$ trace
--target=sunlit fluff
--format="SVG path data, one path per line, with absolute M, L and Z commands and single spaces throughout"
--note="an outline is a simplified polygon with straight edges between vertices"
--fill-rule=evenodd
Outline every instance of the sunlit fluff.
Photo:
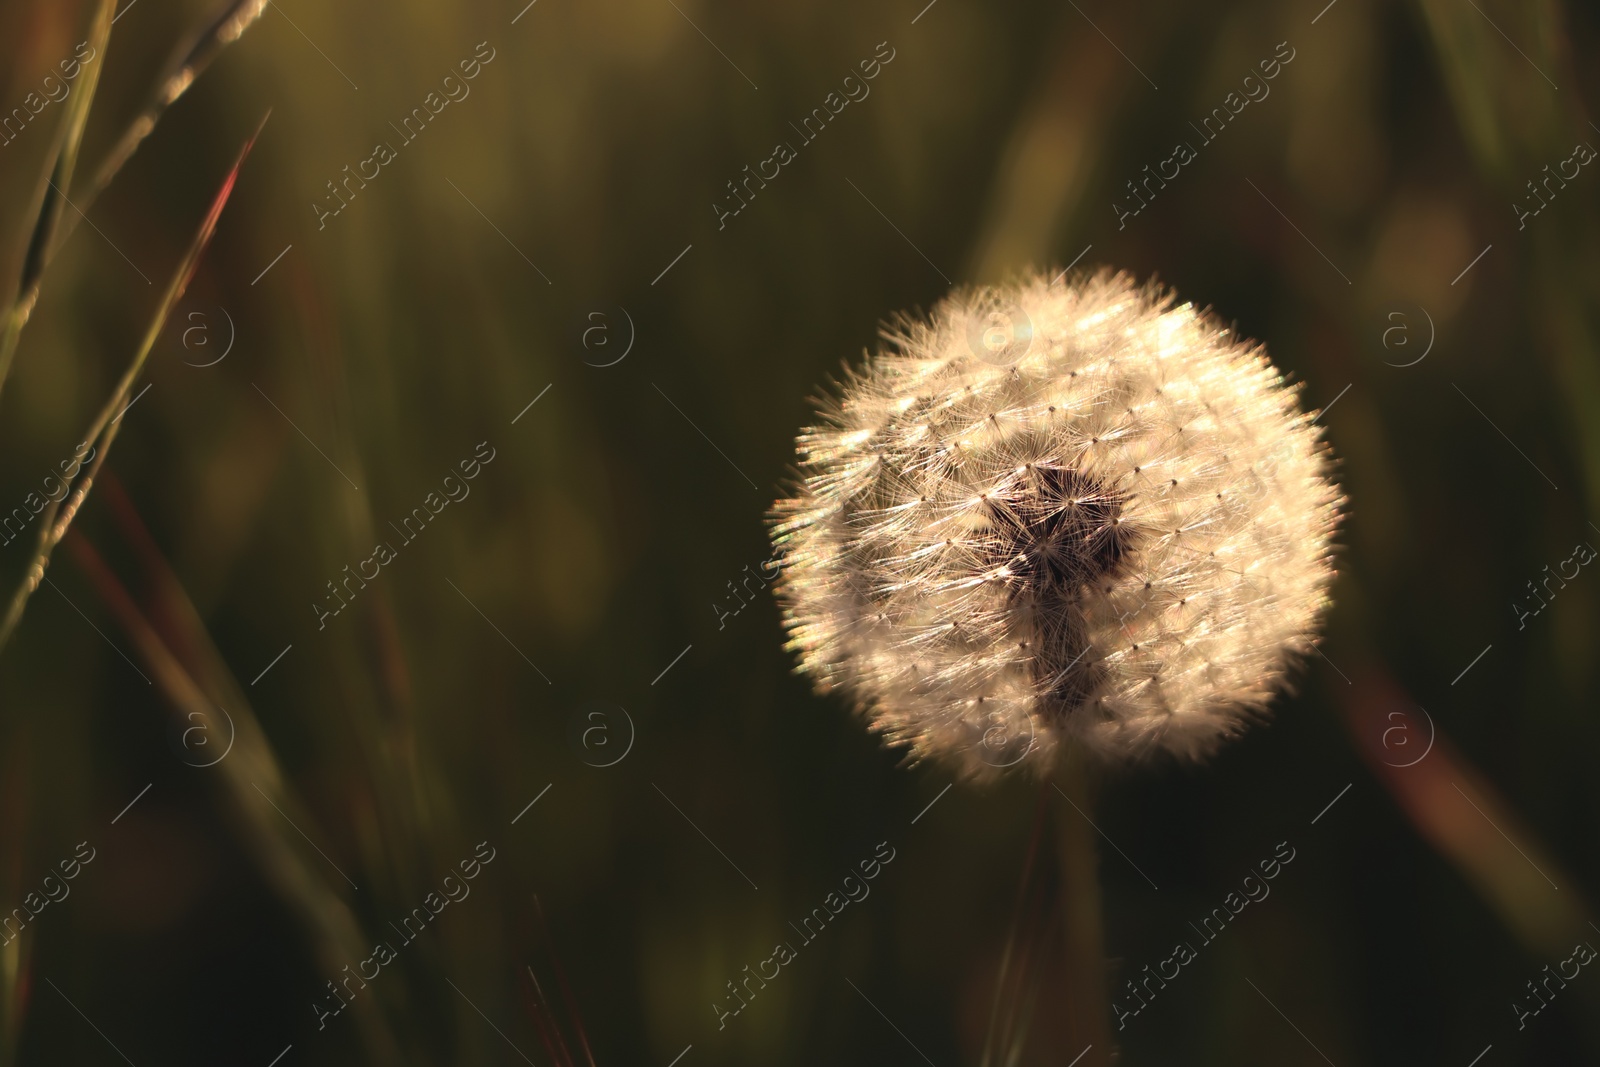
M 1311 651 L 1333 574 L 1331 543 L 1342 501 L 1317 429 L 1264 351 L 1163 290 L 1104 272 L 1064 283 L 1039 276 L 1005 288 L 959 291 L 936 306 L 929 321 L 901 318 L 885 332 L 885 345 L 822 402 L 817 423 L 799 435 L 800 478 L 793 497 L 774 507 L 774 533 L 784 561 L 777 592 L 800 667 L 823 690 L 843 689 L 889 742 L 979 776 L 1023 761 L 1046 769 L 1067 737 L 1112 758 L 1164 750 L 1188 759 L 1204 756 L 1260 715 L 1296 660 Z

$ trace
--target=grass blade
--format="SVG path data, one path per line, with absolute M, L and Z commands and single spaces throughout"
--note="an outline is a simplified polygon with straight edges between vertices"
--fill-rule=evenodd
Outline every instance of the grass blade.
M 184 293 L 211 238 L 243 164 L 267 119 L 265 115 L 229 172 L 162 299 L 143 340 L 118 385 L 82 439 L 95 447 L 94 459 L 87 470 L 80 472 L 63 498 L 50 504 L 44 511 L 32 560 L 0 623 L 0 652 L 4 649 L 20 621 L 29 598 L 43 580 L 53 550 L 65 534 L 87 496 L 120 427 L 119 413 L 126 407 L 129 397 L 171 312 Z
M 298 825 L 314 825 L 314 821 L 292 792 L 274 752 L 241 688 L 226 667 L 185 591 L 132 512 L 131 503 L 119 509 L 119 522 L 129 533 L 146 565 L 155 590 L 156 613 L 169 632 L 162 634 L 85 537 L 74 531 L 67 539 L 67 549 L 122 626 L 182 725 L 214 723 L 216 708 L 225 708 L 233 730 L 231 750 L 209 767 L 220 775 L 244 844 L 272 886 L 305 923 L 320 967 L 330 974 L 368 953 L 368 944 L 353 913 L 323 869 L 290 832 L 285 813 Z M 374 1063 L 397 1063 L 399 1050 L 378 1000 L 368 997 L 353 1001 L 361 1034 Z
M 91 201 L 104 190 L 155 127 L 166 110 L 178 100 L 222 51 L 241 36 L 264 12 L 271 0 L 231 0 L 208 24 L 176 52 L 159 84 L 144 108 L 127 129 L 96 172 L 85 194 L 85 201 Z
M 77 212 L 64 216 L 61 210 L 76 162 L 77 153 L 102 63 L 85 68 L 88 84 L 70 103 L 62 142 L 44 189 L 41 209 L 27 249 L 17 295 L 7 312 L 0 338 L 0 390 L 4 385 L 22 331 L 37 300 L 41 277 L 56 251 L 72 233 L 81 217 Z M 262 14 L 271 0 L 229 0 L 217 16 L 176 52 L 151 97 L 103 161 L 77 204 L 84 214 L 153 130 L 166 110 L 178 100 L 227 46 L 239 38 Z M 108 37 L 116 0 L 102 0 L 90 40 L 101 51 Z
M 54 252 L 71 228 L 73 216 L 64 223 L 62 213 L 103 62 L 90 63 L 83 70 L 84 81 L 70 99 L 38 195 L 40 205 L 25 254 L 16 294 L 6 311 L 3 328 L 0 332 L 0 390 L 4 385 L 23 329 L 37 300 L 42 273 Z M 115 0 L 101 0 L 92 23 L 88 39 L 97 56 L 103 55 L 108 43 Z
M 1524 946 L 1535 955 L 1552 955 L 1568 949 L 1575 938 L 1585 936 L 1586 920 L 1578 882 L 1538 840 L 1488 777 L 1457 749 L 1441 726 L 1429 723 L 1435 738 L 1425 758 L 1410 766 L 1397 766 L 1385 740 L 1396 722 L 1417 724 L 1415 702 L 1387 672 L 1378 667 L 1359 679 L 1341 704 L 1345 719 L 1362 757 L 1419 834 L 1471 884 Z
M 0 889 L 6 900 L 21 900 L 23 891 L 23 867 L 29 856 L 29 832 L 35 825 L 34 785 L 36 760 L 30 756 L 33 727 L 27 720 L 18 717 L 6 725 L 4 754 L 0 756 Z M 0 1067 L 12 1067 L 17 1063 L 20 1035 L 29 1005 L 30 981 L 35 937 L 25 929 L 18 936 L 5 935 L 10 938 L 0 949 Z

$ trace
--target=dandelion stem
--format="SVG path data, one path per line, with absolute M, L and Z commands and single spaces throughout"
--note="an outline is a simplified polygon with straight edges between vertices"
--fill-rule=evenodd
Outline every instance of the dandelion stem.
M 996 978 L 990 1023 L 979 1067 L 1015 1067 L 1023 1056 L 1038 998 L 1040 959 L 1054 933 L 1057 914 L 1053 904 L 1056 889 L 1048 862 L 1041 862 L 1041 853 L 1048 850 L 1052 786 L 1046 785 L 1040 792 L 1010 928 Z
M 1065 1014 L 1071 1047 L 1088 1049 L 1079 1067 L 1100 1067 L 1111 1062 L 1113 1046 L 1110 1032 L 1102 912 L 1095 831 L 1090 822 L 1094 812 L 1095 784 L 1091 779 L 1092 766 L 1075 745 L 1065 755 L 1057 784 L 1071 803 L 1060 805 L 1057 835 L 1061 873 L 1062 913 L 1067 991 Z

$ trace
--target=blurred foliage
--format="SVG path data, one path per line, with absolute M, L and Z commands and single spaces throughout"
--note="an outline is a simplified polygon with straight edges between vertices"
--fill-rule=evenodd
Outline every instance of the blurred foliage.
M 99 855 L 0 955 L 0 1062 L 150 1062 L 313 1063 L 548 1063 L 586 1036 L 597 1063 L 713 1064 L 974 1063 L 995 1047 L 990 1021 L 1027 1019 L 1020 1063 L 1066 1063 L 1075 1055 L 1060 917 L 1036 901 L 1068 878 L 1028 852 L 1083 817 L 1024 777 L 989 791 L 952 788 L 937 767 L 909 769 L 792 673 L 769 597 L 734 613 L 730 592 L 770 555 L 763 525 L 817 384 L 869 345 L 883 316 L 1031 264 L 1111 264 L 1167 283 L 1265 342 L 1325 417 L 1352 504 L 1329 639 L 1275 719 L 1205 767 L 1139 766 L 1111 774 L 1095 814 L 1111 995 L 1157 960 L 1283 840 L 1298 851 L 1273 888 L 1119 1034 L 1122 1063 L 1283 1063 L 1405 1063 L 1570 1063 L 1600 1057 L 1600 978 L 1585 972 L 1520 1031 L 1509 1005 L 1594 922 L 1599 577 L 1539 586 L 1580 540 L 1600 544 L 1600 282 L 1594 169 L 1586 167 L 1520 230 L 1514 205 L 1594 128 L 1600 19 L 1590 5 L 1476 0 L 1278 4 L 755 6 L 645 0 L 498 2 L 348 7 L 276 3 L 173 105 L 51 263 L 0 403 L 0 515 L 39 491 L 112 393 L 240 146 L 272 110 L 192 285 L 158 341 L 103 476 L 0 663 L 0 908 L 15 908 L 83 840 Z M 120 7 L 80 152 L 92 175 L 216 6 L 189 1 Z M 0 104 L 9 115 L 86 36 L 92 4 L 0 7 Z M 14 293 L 65 108 L 52 103 L 0 150 L 0 292 Z M 722 1030 L 712 1005 L 881 841 L 897 851 L 874 885 Z M 497 857 L 342 1015 L 319 1027 L 314 1001 L 484 840 Z M 1284 41 L 1296 57 L 1140 214 L 1119 227 L 1114 203 Z M 485 440 L 496 458 L 337 615 L 321 621 L 313 605 Z M 793 131 L 882 41 L 895 56 L 811 144 Z M 392 129 L 482 43 L 495 55 L 410 145 Z M 379 140 L 398 152 L 322 229 L 313 207 Z M 780 140 L 799 153 L 719 229 L 716 205 Z M 209 703 L 237 744 L 218 764 L 184 732 Z M 5 592 L 19 581 L 33 533 L 0 547 Z M 1034 1006 L 997 1012 L 995 987 Z

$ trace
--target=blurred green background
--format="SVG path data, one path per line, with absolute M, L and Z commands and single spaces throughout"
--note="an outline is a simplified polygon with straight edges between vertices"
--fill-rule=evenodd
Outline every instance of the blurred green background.
M 1584 542 L 1600 546 L 1600 293 L 1595 168 L 1586 166 L 1518 229 L 1528 183 L 1590 143 L 1600 21 L 1591 5 L 1497 0 L 1301 3 L 739 5 L 680 0 L 336 6 L 293 0 L 267 9 L 171 109 L 53 261 L 0 404 L 0 502 L 9 512 L 70 456 L 124 368 L 238 149 L 271 108 L 197 276 L 164 328 L 102 476 L 0 664 L 0 906 L 8 914 L 85 840 L 96 857 L 0 954 L 3 1063 L 262 1064 L 287 1064 L 562 1062 L 562 1048 L 604 1064 L 982 1063 L 995 1006 L 1034 1005 L 1015 1063 L 1066 1064 L 1085 1044 L 1066 1019 L 1056 840 L 1084 817 L 1026 775 L 976 790 L 934 766 L 909 768 L 792 672 L 771 598 L 751 577 L 770 554 L 762 515 L 782 488 L 815 389 L 874 340 L 884 316 L 1029 266 L 1110 265 L 1161 280 L 1265 342 L 1326 424 L 1351 504 L 1328 640 L 1274 719 L 1204 767 L 1142 766 L 1110 772 L 1096 812 L 1106 978 L 1118 997 L 1284 841 L 1295 862 L 1115 1038 L 1122 1064 L 1347 1064 L 1600 1062 L 1600 976 L 1585 968 L 1520 1027 L 1515 1003 L 1595 929 L 1598 576 L 1530 590 Z M 79 168 L 89 176 L 152 91 L 174 49 L 218 10 L 204 2 L 119 4 Z M 0 8 L 0 100 L 9 115 L 87 35 L 90 5 L 17 3 Z M 0 292 L 13 292 L 64 103 L 51 104 L 0 149 Z M 715 1003 L 882 841 L 895 851 L 871 889 L 720 1030 Z M 496 858 L 341 1014 L 318 1028 L 317 999 L 485 840 Z M 1142 212 L 1119 228 L 1115 202 L 1285 42 L 1295 58 Z M 483 442 L 495 457 L 412 545 L 387 533 Z M 410 145 L 392 129 L 483 42 L 494 57 Z M 322 630 L 313 605 L 382 538 L 400 553 Z M 811 144 L 792 129 L 876 52 L 894 56 Z M 320 230 L 314 205 L 381 140 L 398 155 Z M 783 140 L 799 154 L 719 228 L 716 205 Z M 0 548 L 6 591 L 21 578 L 32 534 Z M 226 711 L 194 736 L 196 706 Z

